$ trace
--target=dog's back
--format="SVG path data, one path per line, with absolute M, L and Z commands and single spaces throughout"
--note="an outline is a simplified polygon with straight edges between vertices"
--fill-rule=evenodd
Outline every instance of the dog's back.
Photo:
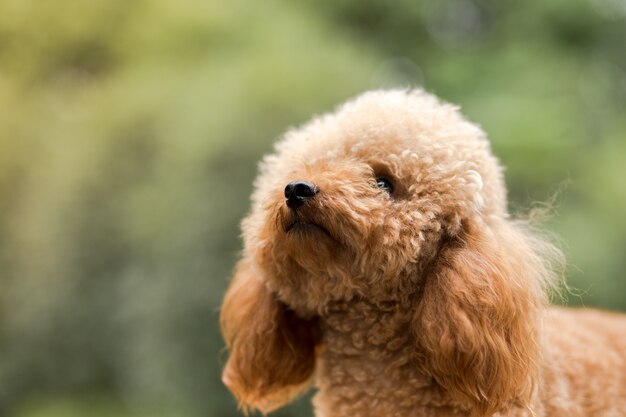
M 546 313 L 543 325 L 542 356 L 541 374 L 536 395 L 539 401 L 534 401 L 534 411 L 539 415 L 559 417 L 626 416 L 626 315 L 606 312 L 590 309 L 570 309 L 553 307 Z

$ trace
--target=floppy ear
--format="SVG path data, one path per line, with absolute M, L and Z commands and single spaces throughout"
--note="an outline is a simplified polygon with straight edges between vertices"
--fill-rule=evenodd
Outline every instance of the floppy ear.
M 230 356 L 222 375 L 223 382 L 233 393 L 245 411 L 256 407 L 265 414 L 285 404 L 295 396 L 309 388 L 315 364 L 315 351 L 317 339 L 317 323 L 313 320 L 307 320 L 297 317 L 295 313 L 276 298 L 254 274 L 248 261 L 244 259 L 237 265 L 233 279 L 225 297 L 220 316 L 222 333 L 230 352 Z
M 545 301 L 546 288 L 554 274 L 544 255 L 553 254 L 558 257 L 560 252 L 548 243 L 526 231 L 523 224 L 505 220 L 493 220 L 489 226 L 464 224 L 461 232 L 447 240 L 425 279 L 425 287 L 413 320 L 413 328 L 417 345 L 418 363 L 445 389 L 460 402 L 469 406 L 473 416 L 489 416 L 515 403 L 528 406 L 536 378 L 539 349 L 539 335 L 540 313 Z

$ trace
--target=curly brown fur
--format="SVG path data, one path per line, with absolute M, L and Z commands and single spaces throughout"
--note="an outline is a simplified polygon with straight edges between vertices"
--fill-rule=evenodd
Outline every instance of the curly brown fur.
M 456 108 L 418 90 L 370 92 L 288 134 L 262 162 L 252 201 L 252 210 L 243 222 L 244 252 L 224 301 L 221 317 L 222 330 L 231 354 L 222 378 L 245 409 L 275 410 L 315 384 L 319 391 L 313 400 L 317 417 L 416 416 L 626 416 L 626 317 L 588 310 L 547 308 L 547 292 L 555 281 L 553 264 L 561 259 L 561 253 L 524 222 L 509 217 L 502 171 L 481 128 L 464 120 Z M 317 194 L 296 210 L 285 205 L 285 185 L 298 179 L 314 183 Z M 393 191 L 379 187 L 378 177 L 392 182 Z

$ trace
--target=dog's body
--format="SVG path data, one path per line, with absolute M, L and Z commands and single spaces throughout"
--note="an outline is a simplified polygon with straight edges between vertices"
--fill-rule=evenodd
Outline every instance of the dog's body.
M 313 399 L 317 417 L 458 416 L 626 416 L 626 316 L 587 310 L 548 309 L 546 292 L 555 284 L 554 263 L 559 262 L 560 253 L 527 224 L 509 218 L 501 169 L 481 129 L 465 121 L 455 109 L 420 91 L 369 92 L 342 107 L 337 113 L 318 118 L 303 128 L 289 133 L 262 165 L 253 199 L 252 211 L 243 224 L 245 249 L 222 308 L 222 329 L 231 354 L 222 378 L 244 406 L 271 412 L 314 384 L 320 390 Z
M 392 416 L 412 417 L 433 416 L 469 416 L 468 410 L 453 399 L 427 375 L 412 366 L 412 348 L 407 336 L 410 332 L 408 321 L 397 310 L 382 311 L 365 303 L 337 309 L 323 320 L 328 323 L 323 342 L 325 350 L 320 354 L 317 379 L 320 391 L 314 399 L 316 415 L 322 417 L 359 417 Z M 514 417 L 549 416 L 559 417 L 626 416 L 626 374 L 624 360 L 626 341 L 624 336 L 625 318 L 597 311 L 552 308 L 545 315 L 545 332 L 539 379 L 529 407 L 516 406 L 500 415 Z M 375 322 L 366 326 L 368 319 Z

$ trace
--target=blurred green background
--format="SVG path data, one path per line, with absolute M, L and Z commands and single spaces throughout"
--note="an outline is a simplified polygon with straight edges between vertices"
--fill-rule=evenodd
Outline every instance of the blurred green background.
M 626 0 L 444 0 L 387 2 L 372 0 L 269 0 L 261 1 L 169 0 L 66 0 L 58 2 L 0 0 L 0 415 L 16 417 L 216 417 L 240 415 L 218 376 L 225 359 L 217 324 L 219 303 L 240 247 L 238 223 L 247 210 L 257 160 L 284 131 L 371 87 L 421 86 L 453 102 L 490 134 L 495 151 L 505 166 L 514 212 L 558 195 L 548 229 L 560 236 L 569 261 L 568 280 L 574 288 L 568 304 L 626 310 L 626 8 Z M 311 410 L 305 399 L 275 415 L 306 417 Z

